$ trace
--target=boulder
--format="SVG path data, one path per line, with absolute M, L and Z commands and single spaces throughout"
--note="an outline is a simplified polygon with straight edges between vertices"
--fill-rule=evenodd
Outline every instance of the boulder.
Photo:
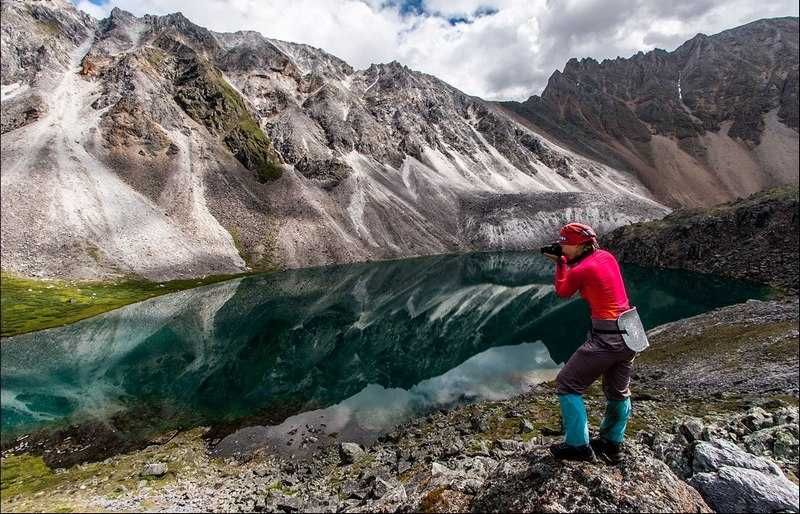
M 676 476 L 668 466 L 637 446 L 631 445 L 629 458 L 620 466 L 600 466 L 587 463 L 555 461 L 542 446 L 523 458 L 513 457 L 496 466 L 471 504 L 471 510 L 485 512 L 712 512 L 697 491 Z
M 378 499 L 382 498 L 390 491 L 396 488 L 400 484 L 394 480 L 385 480 L 379 477 L 376 477 L 373 483 L 372 488 L 372 497 Z
M 157 463 L 149 463 L 144 466 L 140 473 L 141 476 L 146 477 L 162 477 L 167 473 L 168 469 L 167 464 L 159 462 Z
M 773 417 L 761 407 L 752 407 L 742 419 L 741 421 L 750 431 L 754 432 L 769 427 L 773 425 Z
M 395 484 L 397 485 L 388 491 L 378 500 L 370 505 L 368 511 L 371 512 L 397 512 L 401 506 L 408 499 L 405 487 L 401 484 Z
M 349 442 L 343 442 L 338 445 L 339 456 L 342 464 L 347 465 L 351 464 L 355 462 L 365 455 L 365 453 L 361 446 L 355 443 Z
M 700 442 L 695 446 L 692 467 L 695 473 L 716 471 L 725 466 L 749 469 L 781 477 L 784 476 L 779 467 L 771 461 L 744 451 L 735 444 L 724 440 L 715 440 L 711 442 Z
M 701 440 L 704 429 L 704 425 L 701 419 L 694 417 L 688 417 L 682 421 L 677 430 L 690 442 Z
M 780 439 L 779 447 L 782 454 L 790 454 L 797 451 L 798 425 L 786 424 L 756 431 L 746 436 L 743 441 L 747 449 L 751 452 L 758 455 L 766 455 L 774 453 L 776 439 Z
M 777 459 L 788 461 L 792 461 L 796 463 L 800 454 L 800 442 L 797 436 L 787 429 L 782 431 L 777 431 L 773 443 L 773 456 Z
M 797 512 L 800 499 L 798 495 L 798 486 L 784 477 L 744 468 L 727 466 L 721 466 L 717 472 L 697 473 L 689 480 L 689 484 L 696 488 L 711 507 L 720 512 Z

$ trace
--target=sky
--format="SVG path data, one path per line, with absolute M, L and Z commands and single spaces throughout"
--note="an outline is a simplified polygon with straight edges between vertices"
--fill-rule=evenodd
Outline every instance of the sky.
M 72 0 L 80 8 L 97 18 L 105 18 L 113 7 L 119 7 L 136 15 L 181 12 L 194 23 L 219 32 L 255 30 L 268 37 L 313 45 L 343 59 L 358 69 L 395 60 L 413 69 L 433 74 L 468 94 L 491 100 L 523 100 L 534 94 L 540 94 L 551 74 L 572 57 L 602 59 L 628 56 L 656 48 L 672 50 L 698 33 L 712 34 L 762 18 L 798 15 L 798 0 L 395 0 Z

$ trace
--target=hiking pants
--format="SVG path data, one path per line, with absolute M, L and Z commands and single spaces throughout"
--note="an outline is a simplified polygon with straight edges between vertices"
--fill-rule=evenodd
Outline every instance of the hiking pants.
M 627 348 L 620 334 L 600 334 L 590 331 L 587 335 L 587 339 L 570 358 L 556 378 L 557 394 L 575 394 L 582 395 L 589 386 L 602 375 L 603 379 L 603 389 L 605 396 L 608 400 L 623 400 L 630 396 L 629 388 L 632 372 L 632 365 L 636 352 Z M 601 330 L 617 330 L 616 320 L 592 320 L 592 327 Z

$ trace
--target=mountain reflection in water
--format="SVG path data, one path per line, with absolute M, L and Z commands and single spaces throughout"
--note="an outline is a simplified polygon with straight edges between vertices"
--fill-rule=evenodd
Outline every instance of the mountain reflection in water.
M 4 340 L 2 347 L 2 439 L 50 425 L 101 419 L 128 437 L 139 437 L 176 427 L 222 424 L 235 428 L 262 424 L 263 432 L 297 424 L 312 415 L 325 416 L 331 432 L 362 434 L 380 433 L 422 411 L 466 400 L 507 397 L 539 381 L 550 379 L 581 342 L 588 327 L 588 310 L 584 301 L 557 299 L 552 291 L 552 264 L 537 254 L 524 252 L 453 255 L 289 271 L 248 277 L 158 297 L 70 325 Z M 638 306 L 647 327 L 763 295 L 765 290 L 742 283 L 678 271 L 650 270 L 627 266 L 623 269 L 631 301 Z

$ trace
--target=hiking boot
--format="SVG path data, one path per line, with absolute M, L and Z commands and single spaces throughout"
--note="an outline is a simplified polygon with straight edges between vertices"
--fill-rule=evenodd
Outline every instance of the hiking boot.
M 575 446 L 568 445 L 564 442 L 559 444 L 550 445 L 550 451 L 554 458 L 558 460 L 585 461 L 592 462 L 596 461 L 595 453 L 592 449 L 591 445 Z
M 624 459 L 623 448 L 623 444 L 610 442 L 603 438 L 594 438 L 590 440 L 590 445 L 597 455 L 610 464 L 618 464 Z

